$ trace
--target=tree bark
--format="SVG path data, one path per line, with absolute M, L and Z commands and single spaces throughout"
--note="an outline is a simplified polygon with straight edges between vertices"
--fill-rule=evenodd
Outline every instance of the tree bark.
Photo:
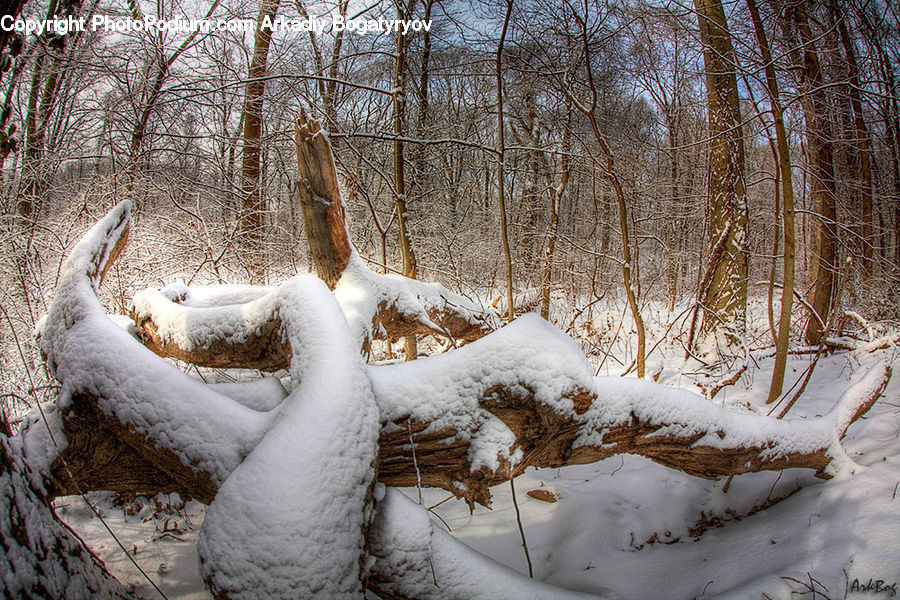
M 318 123 L 307 119 L 303 113 L 295 126 L 295 140 L 298 163 L 298 191 L 310 252 L 318 275 L 332 290 L 349 262 L 352 251 L 347 234 L 336 171 L 326 133 L 322 131 Z
M 262 254 L 264 200 L 262 192 L 261 170 L 262 160 L 261 155 L 263 106 L 265 90 L 265 77 L 267 70 L 267 60 L 272 33 L 270 28 L 263 27 L 264 21 L 274 19 L 281 0 L 262 0 L 254 41 L 254 49 L 249 70 L 245 96 L 243 121 L 244 125 L 241 174 L 242 198 L 239 233 L 242 259 L 251 281 L 255 283 L 263 280 L 265 266 Z
M 396 56 L 394 78 L 394 90 L 392 96 L 393 120 L 393 130 L 396 138 L 393 143 L 393 167 L 395 202 L 395 209 L 398 225 L 398 243 L 401 255 L 403 276 L 413 279 L 417 279 L 417 263 L 409 230 L 408 215 L 407 190 L 405 172 L 404 143 L 399 139 L 404 133 L 406 108 L 405 87 L 407 65 L 406 64 L 407 37 L 398 31 L 396 37 Z M 414 334 L 405 337 L 405 355 L 407 361 L 415 360 L 418 354 L 416 338 Z M 404 7 L 402 1 L 398 6 L 398 19 L 403 20 L 409 15 L 414 0 L 410 0 L 410 6 Z
M 707 287 L 700 290 L 703 310 L 699 341 L 724 326 L 733 327 L 738 336 L 742 336 L 745 329 L 747 292 L 748 254 L 748 214 L 744 177 L 744 149 L 740 107 L 736 76 L 736 59 L 721 0 L 694 0 L 703 49 L 707 91 L 709 142 L 709 177 L 708 188 L 710 207 L 710 248 L 717 246 L 724 236 L 724 251 L 715 265 L 710 258 L 711 276 Z
M 586 13 L 583 20 L 579 18 L 586 73 L 591 97 L 590 105 L 585 106 L 572 95 L 571 90 L 566 90 L 567 96 L 579 111 L 588 118 L 593 135 L 605 159 L 603 166 L 603 173 L 613 188 L 617 201 L 623 258 L 621 265 L 624 286 L 629 307 L 635 326 L 637 337 L 637 346 L 635 364 L 638 378 L 643 378 L 645 374 L 645 329 L 638 302 L 638 295 L 636 290 L 637 256 L 632 263 L 632 250 L 629 232 L 629 218 L 628 203 L 624 187 L 618 173 L 614 155 L 600 127 L 596 113 L 598 93 L 595 85 L 591 57 Z
M 545 320 L 549 320 L 551 291 L 553 275 L 553 265 L 555 257 L 555 250 L 559 228 L 559 220 L 560 204 L 564 194 L 570 178 L 569 165 L 569 139 L 571 124 L 571 102 L 567 102 L 566 109 L 566 121 L 564 128 L 560 154 L 561 172 L 559 185 L 554 186 L 549 162 L 545 156 L 548 195 L 550 203 L 550 221 L 544 257 L 544 266 L 541 284 L 541 315 Z
M 583 435 L 593 407 L 605 401 L 589 391 L 573 389 L 562 398 L 571 401 L 575 413 L 553 412 L 525 386 L 498 386 L 487 389 L 477 401 L 477 406 L 500 419 L 516 436 L 515 446 L 525 457 L 514 465 L 503 459 L 494 470 L 483 466 L 472 471 L 469 442 L 462 441 L 456 430 L 431 428 L 431 423 L 404 416 L 382 423 L 376 470 L 378 481 L 390 486 L 409 487 L 418 485 L 441 488 L 468 501 L 490 506 L 490 488 L 521 474 L 528 468 L 551 468 L 596 462 L 620 454 L 635 454 L 701 478 L 714 479 L 720 476 L 789 468 L 811 468 L 827 479 L 826 469 L 833 458 L 831 433 L 823 430 L 818 445 L 805 451 L 771 452 L 773 446 L 789 442 L 794 431 L 784 426 L 784 439 L 760 434 L 758 441 L 730 448 L 704 441 L 705 436 L 712 435 L 718 440 L 727 440 L 731 433 L 726 419 L 708 429 L 684 434 L 659 435 L 659 430 L 674 423 L 636 410 L 621 420 L 590 424 L 597 441 L 576 445 L 576 440 Z M 154 437 L 132 433 L 128 424 L 109 418 L 99 406 L 100 399 L 87 394 L 76 395 L 73 410 L 64 417 L 62 428 L 70 442 L 53 463 L 47 486 L 49 496 L 70 495 L 78 491 L 101 490 L 145 494 L 176 491 L 205 503 L 212 502 L 218 488 L 213 475 L 176 459 L 172 453 L 160 450 Z M 865 413 L 875 402 L 891 376 L 888 369 L 856 404 L 853 420 Z M 719 408 L 712 413 L 712 421 L 726 415 L 729 411 Z M 755 416 L 760 425 L 773 419 Z M 706 401 L 697 396 L 697 408 Z M 678 402 L 669 407 L 677 413 Z M 375 398 L 383 407 L 385 399 Z
M 847 390 L 829 414 L 799 424 L 713 406 L 697 395 L 651 383 L 595 377 L 571 339 L 535 315 L 528 315 L 472 345 L 418 363 L 363 367 L 356 371 L 381 430 L 373 429 L 371 473 L 388 484 L 440 486 L 472 503 L 490 503 L 490 486 L 522 473 L 528 466 L 551 467 L 592 462 L 620 453 L 638 454 L 699 477 L 793 467 L 814 468 L 827 478 L 832 460 L 845 457 L 839 442 L 850 425 L 871 407 L 889 381 L 890 368 L 873 369 Z M 103 275 L 122 251 L 129 227 L 130 203 L 124 201 L 92 229 L 74 249 L 61 270 L 58 287 L 39 338 L 49 369 L 62 380 L 60 402 L 44 408 L 45 419 L 27 418 L 16 441 L 20 448 L 47 448 L 48 431 L 65 435 L 66 445 L 42 454 L 38 467 L 50 495 L 93 489 L 174 491 L 208 502 L 238 474 L 248 474 L 248 460 L 276 447 L 303 413 L 295 411 L 302 394 L 319 393 L 324 369 L 339 353 L 356 352 L 338 306 L 332 303 L 325 314 L 338 320 L 331 329 L 320 327 L 323 284 L 292 278 L 269 297 L 271 313 L 280 315 L 291 343 L 291 375 L 300 385 L 267 406 L 215 390 L 146 351 L 109 318 L 96 297 Z M 322 343 L 322 331 L 330 331 L 329 358 L 321 358 L 316 345 Z M 248 318 L 260 311 L 237 308 L 238 314 Z M 320 380 L 302 391 L 309 380 L 307 368 Z M 353 395 L 343 395 L 344 408 L 351 407 Z M 262 543 L 265 531 L 247 533 Z M 225 323 L 230 319 L 226 311 L 214 315 Z M 207 324 L 195 322 L 192 327 L 208 332 Z M 240 509 L 229 495 L 225 507 Z M 385 526 L 402 529 L 403 523 L 395 520 Z M 97 352 L 78 351 L 96 345 Z M 225 549 L 213 557 L 229 557 Z
M 852 108 L 855 137 L 851 163 L 851 174 L 856 177 L 858 188 L 855 192 L 859 198 L 862 224 L 861 229 L 861 272 L 864 283 L 868 283 L 873 273 L 874 251 L 875 241 L 873 236 L 874 230 L 872 152 L 869 129 L 864 118 L 862 100 L 860 92 L 861 85 L 855 44 L 849 33 L 844 15 L 841 14 L 837 1 L 832 0 L 829 7 L 835 20 L 848 67 L 848 81 L 847 90 Z
M 765 67 L 766 83 L 771 106 L 776 136 L 777 153 L 780 176 L 782 213 L 782 230 L 784 246 L 783 281 L 780 312 L 776 340 L 776 355 L 767 403 L 775 402 L 781 394 L 783 386 L 789 342 L 795 275 L 795 235 L 793 178 L 789 142 L 784 122 L 784 110 L 781 103 L 778 85 L 770 48 L 755 0 L 746 0 Z
M 56 106 L 59 92 L 70 71 L 69 67 L 65 64 L 66 38 L 70 37 L 76 40 L 80 35 L 76 32 L 63 37 L 45 30 L 35 52 L 34 62 L 25 118 L 25 150 L 18 193 L 17 214 L 24 217 L 33 217 L 39 208 L 39 203 L 47 187 L 47 170 L 44 161 L 47 130 L 50 125 L 50 118 Z M 64 18 L 75 15 L 82 5 L 80 0 L 67 4 L 61 10 L 56 0 L 51 0 L 45 19 Z M 75 43 L 68 43 L 68 52 L 72 53 Z
M 497 123 L 498 133 L 497 155 L 498 200 L 502 248 L 506 267 L 507 321 L 512 322 L 515 318 L 514 279 L 514 271 L 512 255 L 509 242 L 505 190 L 505 160 L 503 84 L 502 56 L 511 15 L 515 0 L 507 0 L 505 15 L 496 53 L 495 68 L 495 77 L 497 97 Z
M 800 48 L 790 52 L 800 80 L 801 99 L 807 130 L 807 150 L 811 175 L 811 196 L 816 214 L 810 276 L 813 287 L 811 305 L 820 318 L 809 319 L 804 335 L 807 342 L 814 345 L 819 343 L 830 315 L 835 294 L 838 274 L 836 188 L 833 153 L 833 137 L 822 73 L 805 5 L 801 2 L 793 5 L 787 10 L 791 25 L 783 24 L 788 34 L 795 32 L 801 44 Z
M 101 561 L 53 513 L 48 496 L 36 483 L 36 475 L 25 459 L 21 438 L 13 438 L 4 414 L 0 410 L 0 565 L 14 570 L 14 576 L 8 579 L 3 573 L 4 597 L 30 599 L 65 598 L 135 599 L 106 569 Z

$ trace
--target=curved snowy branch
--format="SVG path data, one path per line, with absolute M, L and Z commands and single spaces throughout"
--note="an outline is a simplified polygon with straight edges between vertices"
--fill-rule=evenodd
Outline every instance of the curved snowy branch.
M 696 394 L 643 381 L 595 377 L 575 342 L 533 314 L 455 351 L 409 363 L 365 367 L 358 353 L 362 323 L 318 279 L 298 276 L 273 289 L 227 290 L 193 301 L 227 313 L 214 322 L 217 339 L 239 336 L 278 315 L 280 335 L 291 350 L 291 392 L 273 383 L 254 384 L 262 388 L 208 386 L 189 377 L 143 346 L 111 320 L 97 301 L 96 286 L 125 241 L 130 206 L 122 203 L 88 233 L 65 264 L 55 298 L 41 329 L 41 347 L 63 388 L 54 410 L 46 411 L 60 450 L 47 449 L 47 432 L 34 417 L 22 427 L 23 449 L 42 444 L 46 454 L 33 460 L 51 495 L 91 489 L 151 492 L 177 490 L 211 504 L 200 546 L 210 586 L 226 596 L 257 588 L 278 595 L 282 580 L 293 589 L 325 589 L 338 594 L 357 594 L 365 553 L 363 541 L 369 521 L 373 475 L 386 484 L 440 486 L 472 502 L 490 503 L 489 487 L 533 467 L 553 467 L 594 462 L 619 453 L 639 454 L 702 478 L 789 467 L 810 467 L 826 475 L 848 462 L 839 443 L 848 426 L 874 404 L 890 377 L 889 367 L 873 371 L 849 388 L 830 414 L 811 420 L 779 420 L 715 406 Z M 418 517 L 393 519 L 388 508 L 372 539 L 383 560 L 376 562 L 371 581 L 398 597 L 437 597 L 419 590 L 423 573 L 403 567 L 437 557 L 444 547 L 459 544 L 432 534 L 429 548 L 397 547 Z M 314 529 L 323 527 L 338 540 L 336 555 L 319 556 Z M 464 581 L 439 594 L 443 597 L 466 597 Z M 169 289 L 165 301 L 188 296 Z M 242 307 L 246 318 L 234 319 L 234 307 Z M 195 334 L 201 320 L 183 328 Z M 272 539 L 285 541 L 263 551 Z M 281 510 L 288 499 L 296 511 Z M 338 587 L 315 587 L 326 580 Z
M 291 360 L 291 348 L 283 333 L 272 287 L 246 286 L 187 287 L 175 284 L 160 290 L 148 289 L 135 294 L 131 314 L 143 344 L 161 356 L 172 357 L 201 366 L 224 368 L 250 368 L 268 371 L 288 368 Z M 371 340 L 402 337 L 417 334 L 433 334 L 447 337 L 457 343 L 466 343 L 484 336 L 498 327 L 496 316 L 476 303 L 437 284 L 423 282 L 395 275 L 376 275 L 354 252 L 334 289 L 334 293 L 359 347 L 365 347 Z

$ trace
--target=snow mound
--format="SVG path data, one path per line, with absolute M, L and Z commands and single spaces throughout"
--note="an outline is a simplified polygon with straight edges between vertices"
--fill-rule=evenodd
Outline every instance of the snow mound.
M 277 409 L 278 420 L 222 486 L 209 508 L 198 540 L 204 576 L 213 591 L 234 599 L 320 598 L 324 599 L 359 598 L 362 593 L 361 575 L 378 437 L 378 413 L 363 362 L 337 303 L 323 282 L 311 276 L 300 276 L 283 284 L 275 297 L 292 347 L 296 349 L 291 365 L 292 379 L 300 383 Z

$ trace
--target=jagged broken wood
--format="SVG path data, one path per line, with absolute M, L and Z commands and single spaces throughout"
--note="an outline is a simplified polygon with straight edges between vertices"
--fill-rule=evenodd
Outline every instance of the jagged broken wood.
M 294 126 L 299 175 L 298 193 L 312 259 L 318 275 L 333 291 L 362 347 L 366 348 L 371 340 L 431 334 L 447 337 L 456 344 L 471 342 L 498 328 L 496 316 L 488 309 L 435 283 L 427 283 L 401 276 L 377 274 L 367 267 L 349 241 L 329 139 L 316 122 L 303 117 Z M 214 288 L 171 286 L 163 290 L 146 290 L 135 296 L 132 315 L 144 345 L 160 355 L 207 367 L 224 368 L 235 367 L 274 371 L 290 367 L 291 352 L 270 295 L 274 288 L 261 286 L 223 286 Z M 230 324 L 224 328 L 216 325 L 224 320 Z M 208 335 L 209 330 L 222 335 Z

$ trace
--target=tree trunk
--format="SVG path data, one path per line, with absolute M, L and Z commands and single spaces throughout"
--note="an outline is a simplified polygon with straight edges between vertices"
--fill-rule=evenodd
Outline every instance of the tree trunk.
M 515 319 L 514 277 L 513 261 L 509 242 L 505 193 L 505 155 L 503 103 L 503 80 L 502 57 L 514 0 L 506 0 L 506 10 L 500 38 L 496 52 L 495 75 L 497 98 L 497 116 L 498 138 L 497 150 L 498 160 L 497 174 L 498 180 L 498 200 L 502 246 L 506 269 L 507 315 L 507 321 L 511 322 Z
M 852 114 L 853 130 L 853 141 L 850 154 L 850 176 L 855 179 L 855 188 L 852 193 L 857 197 L 860 212 L 861 258 L 859 267 L 863 282 L 868 283 L 873 273 L 874 249 L 875 244 L 874 227 L 872 153 L 869 130 L 864 117 L 860 91 L 861 85 L 855 44 L 848 31 L 845 17 L 841 12 L 837 0 L 831 0 L 829 7 L 832 19 L 836 24 L 847 65 L 847 80 L 846 92 L 852 110 Z
M 300 119 L 295 126 L 295 140 L 298 162 L 298 192 L 310 251 L 317 274 L 332 290 L 349 262 L 352 251 L 346 229 L 337 178 L 329 143 L 317 122 L 307 120 L 302 112 Z
M 807 148 L 811 176 L 811 193 L 816 219 L 810 275 L 813 287 L 811 304 L 819 318 L 811 318 L 806 328 L 805 339 L 810 344 L 819 344 L 834 301 L 838 272 L 837 237 L 836 184 L 834 175 L 832 130 L 829 118 L 828 103 L 823 86 L 823 78 L 805 5 L 798 3 L 788 8 L 788 19 L 801 44 L 801 48 L 792 50 L 791 55 L 800 79 L 801 98 L 807 129 Z
M 168 77 L 172 66 L 190 45 L 199 33 L 200 28 L 193 30 L 190 34 L 169 57 L 164 56 L 161 48 L 157 56 L 157 67 L 153 82 L 142 103 L 142 108 L 137 121 L 132 131 L 129 146 L 129 161 L 127 167 L 127 180 L 126 185 L 129 190 L 133 189 L 134 179 L 149 121 L 161 93 L 163 84 Z M 136 20 L 144 20 L 137 3 L 131 4 L 133 16 Z M 219 4 L 220 0 L 214 0 L 204 18 L 209 19 Z
M 717 247 L 723 240 L 722 251 L 717 258 L 710 255 L 708 286 L 700 290 L 703 313 L 699 341 L 721 329 L 723 324 L 740 336 L 745 332 L 748 265 L 748 214 L 744 177 L 744 149 L 740 107 L 736 76 L 736 59 L 721 0 L 694 0 L 703 48 L 708 105 L 709 153 L 710 248 Z
M 637 256 L 632 263 L 632 250 L 629 229 L 629 211 L 624 187 L 618 173 L 613 153 L 600 127 L 596 113 L 598 94 L 594 79 L 587 25 L 587 14 L 584 19 L 580 19 L 581 33 L 586 73 L 591 97 L 591 104 L 586 106 L 573 97 L 571 90 L 566 90 L 567 95 L 579 111 L 588 118 L 594 138 L 604 157 L 603 172 L 613 189 L 616 197 L 622 246 L 623 259 L 621 264 L 623 280 L 630 312 L 635 324 L 637 343 L 635 363 L 638 378 L 643 378 L 645 374 L 645 359 L 646 333 L 640 310 L 636 288 Z
M 771 403 L 777 400 L 781 393 L 784 380 L 789 343 L 795 272 L 795 237 L 793 180 L 789 142 L 784 122 L 784 111 L 781 103 L 778 85 L 770 48 L 755 0 L 746 0 L 765 67 L 767 89 L 771 105 L 776 137 L 778 164 L 780 174 L 782 214 L 782 227 L 784 247 L 783 282 L 780 313 L 776 338 L 776 355 L 767 402 Z
M 254 41 L 254 49 L 249 70 L 245 96 L 243 122 L 244 126 L 241 175 L 242 197 L 239 232 L 241 256 L 251 282 L 261 282 L 265 276 L 265 263 L 262 253 L 264 199 L 262 192 L 263 183 L 261 179 L 262 161 L 261 155 L 263 107 L 268 54 L 272 33 L 271 29 L 263 27 L 264 20 L 272 20 L 276 15 L 280 0 L 262 0 Z
M 552 285 L 553 265 L 559 228 L 559 220 L 560 204 L 569 181 L 569 140 L 571 124 L 571 102 L 566 103 L 566 121 L 564 128 L 560 156 L 561 172 L 560 181 L 557 186 L 553 186 L 551 167 L 545 156 L 548 195 L 550 202 L 550 222 L 544 258 L 544 266 L 541 285 L 541 315 L 545 320 L 549 320 L 551 289 Z
M 15 569 L 8 580 L 5 572 L 2 577 L 4 597 L 41 600 L 51 598 L 71 598 L 134 599 L 115 578 L 108 573 L 103 564 L 54 514 L 47 495 L 36 483 L 37 477 L 25 459 L 25 452 L 20 438 L 13 438 L 5 416 L 0 410 L 0 564 Z
M 490 486 L 520 474 L 527 468 L 589 463 L 622 453 L 637 454 L 700 477 L 794 467 L 814 468 L 825 478 L 834 459 L 846 458 L 839 443 L 850 425 L 875 403 L 890 379 L 890 367 L 874 368 L 856 381 L 827 415 L 792 423 L 712 405 L 700 396 L 646 382 L 596 377 L 571 339 L 536 316 L 528 315 L 474 344 L 431 359 L 427 364 L 363 365 L 358 356 L 343 362 L 358 351 L 345 322 L 352 315 L 339 304 L 340 284 L 332 297 L 323 284 L 308 277 L 292 278 L 276 289 L 259 288 L 261 304 L 234 304 L 234 290 L 227 290 L 209 316 L 215 325 L 164 311 L 205 341 L 235 325 L 233 346 L 247 344 L 246 331 L 258 329 L 256 321 L 280 319 L 291 350 L 292 391 L 247 393 L 247 388 L 213 388 L 146 352 L 109 317 L 96 296 L 104 276 L 124 248 L 130 221 L 130 202 L 122 202 L 88 232 L 66 260 L 39 340 L 48 368 L 61 379 L 61 401 L 26 421 L 15 441 L 20 455 L 27 448 L 47 448 L 48 431 L 65 434 L 66 446 L 41 453 L 40 476 L 50 495 L 100 489 L 180 492 L 210 504 L 197 547 L 213 592 L 245 591 L 247 581 L 257 582 L 262 595 L 270 596 L 285 579 L 270 580 L 269 564 L 287 565 L 292 583 L 307 584 L 310 580 L 303 552 L 286 551 L 287 560 L 265 547 L 263 563 L 245 549 L 266 545 L 276 527 L 288 531 L 288 538 L 317 542 L 323 502 L 340 504 L 322 519 L 331 527 L 349 522 L 360 541 L 326 565 L 356 589 L 367 534 L 374 544 L 396 544 L 392 531 L 401 535 L 409 519 L 390 519 L 369 531 L 359 514 L 371 514 L 373 476 L 388 484 L 439 486 L 470 502 L 490 503 Z M 311 495 L 299 513 L 272 510 L 306 491 L 311 476 L 330 493 Z M 333 398 L 320 396 L 339 375 L 337 364 L 353 382 Z M 265 526 L 237 529 L 247 537 L 235 542 L 230 525 L 237 514 Z M 405 577 L 376 560 L 372 577 Z M 427 548 L 394 558 L 428 562 Z M 249 578 L 235 572 L 231 558 L 252 570 Z M 351 294 L 365 293 L 366 279 L 356 279 Z M 417 561 L 412 577 L 427 573 Z M 285 486 L 284 473 L 300 475 Z M 331 425 L 344 436 L 327 437 Z M 305 413 L 309 400 L 319 405 Z
M 398 243 L 401 255 L 403 276 L 413 279 L 417 279 L 417 263 L 409 231 L 404 148 L 403 142 L 399 139 L 404 131 L 406 107 L 405 89 L 406 71 L 406 52 L 408 44 L 407 38 L 398 31 L 396 38 L 396 47 L 397 53 L 395 65 L 393 101 L 393 130 L 396 137 L 393 144 L 393 165 L 395 204 L 398 226 Z M 418 353 L 415 334 L 405 337 L 405 348 L 406 360 L 416 360 Z M 405 20 L 410 13 L 413 0 L 410 0 L 410 7 L 398 7 L 398 19 Z
M 47 129 L 50 125 L 50 119 L 56 106 L 58 94 L 70 70 L 64 63 L 64 52 L 71 53 L 76 44 L 70 40 L 66 43 L 68 37 L 78 40 L 77 31 L 63 37 L 46 31 L 40 36 L 39 47 L 35 50 L 34 63 L 25 119 L 25 151 L 18 194 L 17 214 L 28 218 L 35 214 L 48 183 L 47 178 L 48 171 L 44 162 Z M 60 10 L 56 0 L 51 0 L 45 19 L 64 18 L 75 15 L 82 5 L 80 0 L 67 4 Z

